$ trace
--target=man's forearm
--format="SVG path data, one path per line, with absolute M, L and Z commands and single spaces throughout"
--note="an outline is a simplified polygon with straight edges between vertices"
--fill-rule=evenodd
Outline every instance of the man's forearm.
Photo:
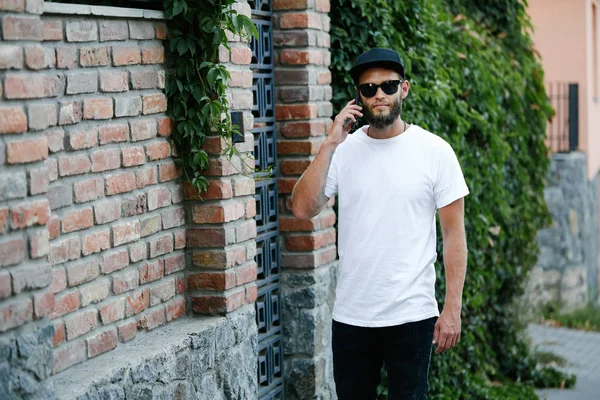
M 443 249 L 445 274 L 446 278 L 446 289 L 445 306 L 460 311 L 462 304 L 462 294 L 466 274 L 467 260 L 467 245 L 464 230 L 451 233 L 444 239 Z
M 292 193 L 292 208 L 296 217 L 304 219 L 311 218 L 319 213 L 325 205 L 327 199 L 324 192 L 329 169 L 333 155 L 337 146 L 325 141 L 322 145 L 317 155 L 296 184 Z

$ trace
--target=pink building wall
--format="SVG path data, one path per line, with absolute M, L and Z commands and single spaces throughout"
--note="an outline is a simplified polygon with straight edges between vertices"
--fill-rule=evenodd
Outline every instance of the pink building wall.
M 589 126 L 588 135 L 588 171 L 590 178 L 600 172 L 600 1 L 596 0 L 587 0 L 587 32 L 588 54 L 590 55 L 587 65 L 588 77 L 590 92 L 587 99 L 588 103 L 588 122 Z
M 546 82 L 558 81 L 579 83 L 579 149 L 587 154 L 588 178 L 594 177 L 600 171 L 600 84 L 598 80 L 600 76 L 598 59 L 600 52 L 599 11 L 596 12 L 595 33 L 594 28 L 593 4 L 600 8 L 600 1 L 594 0 L 529 0 L 528 10 L 534 30 L 532 36 L 536 50 L 540 53 Z

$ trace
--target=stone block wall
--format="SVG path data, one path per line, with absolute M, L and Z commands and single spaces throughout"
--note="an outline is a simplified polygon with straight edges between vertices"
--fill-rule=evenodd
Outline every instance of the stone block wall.
M 586 156 L 578 151 L 573 153 L 552 155 L 548 186 L 545 190 L 545 196 L 552 218 L 552 225 L 538 232 L 538 241 L 540 252 L 536 266 L 531 272 L 526 297 L 533 310 L 549 302 L 557 303 L 566 312 L 581 308 L 598 300 L 599 259 L 599 238 L 600 220 L 597 178 L 588 182 L 586 168 Z
M 600 170 L 596 175 L 592 182 L 592 186 L 595 187 L 596 191 L 595 195 L 597 200 L 596 205 L 597 206 L 596 210 L 596 214 L 598 217 L 598 225 L 597 232 L 598 230 L 597 241 L 597 246 L 598 250 L 597 255 L 597 280 L 596 284 L 598 289 L 598 295 L 596 301 L 596 306 L 600 308 Z
M 322 213 L 310 220 L 297 220 L 291 212 L 290 195 L 295 183 L 314 158 L 331 125 L 332 105 L 330 101 L 332 96 L 330 65 L 329 0 L 273 0 L 273 38 L 275 53 L 276 114 L 278 139 L 280 215 L 283 316 L 285 363 L 285 382 L 286 398 L 293 399 L 319 398 L 326 399 L 335 397 L 331 356 L 331 315 L 337 267 L 336 234 L 334 227 L 336 218 L 332 201 Z
M 249 400 L 256 399 L 257 385 L 255 373 L 256 365 L 257 341 L 253 306 L 245 306 L 224 317 L 205 319 L 185 317 L 145 335 L 143 340 L 132 342 L 130 346 L 120 346 L 112 353 L 113 359 L 98 357 L 83 364 L 74 371 L 66 371 L 53 377 L 56 398 L 63 400 L 137 399 L 172 399 Z

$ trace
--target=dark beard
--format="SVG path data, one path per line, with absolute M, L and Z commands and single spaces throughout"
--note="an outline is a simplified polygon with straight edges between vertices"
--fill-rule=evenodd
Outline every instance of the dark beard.
M 396 120 L 401 114 L 402 104 L 402 99 L 398 98 L 391 106 L 389 114 L 385 115 L 375 115 L 369 107 L 365 106 L 362 111 L 365 122 L 376 129 L 383 129 L 393 124 Z

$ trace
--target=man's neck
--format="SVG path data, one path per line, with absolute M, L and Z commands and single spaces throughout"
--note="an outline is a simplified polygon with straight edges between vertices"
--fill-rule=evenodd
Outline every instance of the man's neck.
M 401 118 L 398 118 L 393 124 L 385 128 L 381 129 L 374 128 L 373 126 L 369 126 L 367 130 L 367 135 L 375 139 L 386 139 L 394 137 L 399 135 L 403 133 L 407 129 L 409 125 L 404 122 Z

